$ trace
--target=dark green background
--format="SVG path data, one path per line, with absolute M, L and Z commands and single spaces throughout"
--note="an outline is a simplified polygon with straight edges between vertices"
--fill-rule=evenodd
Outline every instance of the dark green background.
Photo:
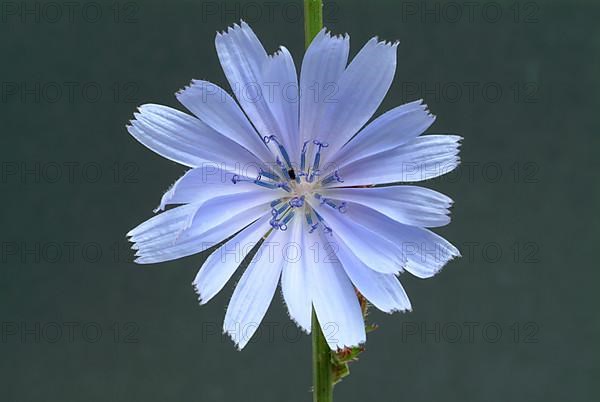
M 0 27 L 2 99 L 0 107 L 2 177 L 0 311 L 4 337 L 0 345 L 0 400 L 11 402 L 38 401 L 310 401 L 310 337 L 297 335 L 278 294 L 265 319 L 274 327 L 272 340 L 266 330 L 241 353 L 219 331 L 234 281 L 207 306 L 199 307 L 190 284 L 205 254 L 153 266 L 134 266 L 123 234 L 150 216 L 162 193 L 185 169 L 148 151 L 129 136 L 124 128 L 138 104 L 150 102 L 178 106 L 173 94 L 195 77 L 225 84 L 213 45 L 214 34 L 245 15 L 269 51 L 284 43 L 299 61 L 303 51 L 303 21 L 295 14 L 300 3 L 282 3 L 269 18 L 266 3 L 211 3 L 221 14 L 208 13 L 202 1 L 116 2 L 119 18 L 115 20 L 114 3 L 97 3 L 104 13 L 97 23 L 83 20 L 80 7 L 73 19 L 25 21 L 4 12 Z M 598 287 L 600 275 L 595 257 L 598 238 L 598 141 L 600 7 L 592 2 L 501 2 L 476 8 L 472 21 L 466 13 L 455 23 L 449 7 L 440 17 L 406 14 L 406 7 L 441 7 L 445 2 L 375 1 L 329 2 L 325 22 L 336 33 L 350 32 L 353 55 L 370 36 L 401 41 L 396 81 L 380 110 L 420 97 L 415 84 L 438 119 L 430 131 L 460 133 L 464 138 L 460 173 L 428 183 L 454 198 L 453 223 L 438 231 L 459 246 L 464 255 L 429 281 L 401 276 L 415 311 L 391 316 L 374 311 L 369 318 L 381 328 L 368 337 L 367 352 L 352 368 L 352 376 L 336 388 L 336 400 L 421 401 L 590 401 L 598 399 Z M 72 341 L 65 333 L 53 342 L 53 324 L 64 330 L 70 321 L 76 327 Z M 73 98 L 51 92 L 53 82 L 65 91 L 72 81 L 78 87 Z M 97 183 L 82 174 L 82 166 L 102 169 Z M 416 325 L 433 331 L 420 336 L 407 331 Z M 39 92 L 13 95 L 14 85 Z M 70 181 L 65 163 L 79 163 Z M 92 343 L 94 324 L 102 329 L 102 337 Z M 95 102 L 91 86 L 100 87 L 103 95 Z M 24 168 L 41 172 L 39 180 L 31 173 L 21 177 Z M 71 242 L 76 252 L 72 259 L 64 255 Z M 499 22 L 491 22 L 498 7 L 504 12 Z M 54 263 L 53 244 L 63 253 Z M 57 165 L 63 177 L 51 181 Z M 494 343 L 495 329 L 502 329 L 502 337 Z M 472 97 L 466 91 L 468 85 L 477 85 Z M 492 99 L 498 86 L 503 91 L 499 99 Z M 85 85 L 91 88 L 86 98 L 80 94 Z M 15 324 L 20 335 L 6 333 Z M 470 339 L 467 325 L 477 325 Z M 46 3 L 26 1 L 28 8 Z M 94 262 L 95 247 L 103 252 Z M 457 326 L 463 332 L 455 342 Z M 89 328 L 87 341 L 81 330 Z

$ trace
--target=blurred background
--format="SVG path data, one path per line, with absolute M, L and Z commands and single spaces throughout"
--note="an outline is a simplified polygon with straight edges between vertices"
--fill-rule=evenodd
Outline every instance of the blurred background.
M 153 266 L 134 265 L 125 232 L 150 217 L 162 194 L 186 169 L 153 153 L 130 137 L 124 128 L 139 104 L 158 103 L 180 108 L 173 94 L 195 77 L 227 86 L 214 49 L 214 34 L 242 18 L 252 26 L 269 52 L 285 43 L 300 64 L 303 48 L 302 2 L 298 1 L 112 1 L 52 2 L 24 0 L 0 2 L 1 161 L 0 378 L 1 399 L 8 402 L 45 401 L 310 401 L 311 337 L 301 334 L 289 319 L 279 291 L 258 334 L 241 353 L 220 331 L 228 300 L 241 271 L 213 301 L 200 308 L 191 284 L 207 253 Z M 600 397 L 598 353 L 600 322 L 596 311 L 600 274 L 592 252 L 598 240 L 598 121 L 593 113 L 599 106 L 600 5 L 590 1 L 491 1 L 475 2 L 351 0 L 325 3 L 324 22 L 334 33 L 350 33 L 352 56 L 371 36 L 400 41 L 396 79 L 379 112 L 422 97 L 438 117 L 430 133 L 458 133 L 464 137 L 460 170 L 426 184 L 454 198 L 453 223 L 437 231 L 458 246 L 464 254 L 432 279 L 420 280 L 405 274 L 401 278 L 415 310 L 411 313 L 388 315 L 372 310 L 368 320 L 381 326 L 368 337 L 367 350 L 351 368 L 352 375 L 336 387 L 336 400 L 421 401 L 592 401 Z

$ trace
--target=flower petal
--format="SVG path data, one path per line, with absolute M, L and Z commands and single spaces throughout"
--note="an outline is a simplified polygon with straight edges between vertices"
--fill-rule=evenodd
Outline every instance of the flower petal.
M 406 182 L 414 182 L 426 180 L 448 173 L 458 166 L 460 160 L 458 156 L 461 137 L 452 135 L 428 135 L 418 137 L 410 142 L 393 149 L 364 158 L 339 169 L 339 173 L 344 182 L 333 182 L 328 186 L 339 187 Z
M 270 57 L 264 68 L 263 77 L 263 93 L 266 98 L 267 105 L 277 125 L 275 134 L 282 143 L 288 153 L 293 166 L 297 166 L 300 153 L 300 147 L 298 139 L 299 109 L 298 98 L 299 98 L 298 79 L 294 61 L 290 53 L 283 45 L 276 54 Z
M 323 158 L 323 166 L 331 161 L 330 157 L 361 129 L 373 115 L 383 100 L 393 80 L 396 67 L 396 53 L 397 45 L 379 41 L 375 37 L 367 43 L 355 57 L 339 79 L 338 90 L 333 97 L 334 101 L 328 103 L 321 124 L 315 132 L 316 138 L 329 143 L 329 147 Z
M 345 145 L 334 155 L 329 160 L 336 161 L 332 165 L 342 166 L 371 155 L 395 148 L 415 138 L 424 132 L 435 120 L 435 116 L 429 113 L 426 105 L 422 104 L 422 100 L 417 100 L 397 107 L 387 112 L 370 123 Z
M 134 236 L 131 240 L 136 242 L 138 258 L 136 262 L 145 264 L 171 260 L 200 252 L 215 245 L 243 228 L 265 214 L 270 210 L 270 201 L 274 199 L 269 193 L 258 191 L 218 197 L 206 202 L 185 220 L 180 221 L 178 225 L 171 225 L 167 231 L 157 228 L 158 234 L 151 233 L 145 234 L 144 239 Z
M 243 193 L 253 191 L 271 192 L 273 190 L 260 187 L 253 183 L 247 182 L 239 182 L 235 184 L 231 181 L 233 174 L 213 166 L 205 166 L 203 167 L 190 169 L 180 178 L 179 178 L 163 196 L 160 204 L 157 210 L 164 210 L 165 205 L 195 203 L 202 203 L 208 200 L 219 196 Z M 252 165 L 246 172 L 239 172 L 245 177 L 256 177 L 258 170 Z
M 228 333 L 236 345 L 240 350 L 246 345 L 260 324 L 270 304 L 275 292 L 280 278 L 283 262 L 281 255 L 277 253 L 278 246 L 286 243 L 287 234 L 279 230 L 274 230 L 260 247 L 258 252 L 244 273 L 235 289 L 227 310 L 224 321 L 223 330 Z M 274 244 L 276 253 L 270 252 Z
M 319 247 L 318 256 L 310 265 L 311 279 L 311 291 L 314 309 L 326 340 L 332 350 L 360 345 L 366 341 L 366 336 L 364 322 L 359 302 L 353 286 L 336 256 L 332 251 L 328 239 L 315 233 L 310 235 L 310 243 Z
M 318 127 L 322 125 L 323 111 L 329 102 L 334 101 L 333 96 L 338 90 L 338 82 L 346 67 L 348 61 L 349 47 L 349 35 L 333 36 L 324 28 L 315 37 L 308 48 L 303 59 L 300 77 L 300 131 L 298 146 L 302 145 L 304 141 L 313 139 Z
M 261 165 L 261 161 L 240 145 L 218 133 L 198 119 L 177 110 L 161 105 L 146 104 L 139 107 L 140 113 L 134 113 L 135 118 L 128 127 L 128 132 L 140 142 L 163 157 L 191 167 L 198 167 L 208 163 L 218 164 L 227 170 L 233 170 L 236 166 Z
M 407 260 L 405 267 L 407 271 L 420 278 L 428 278 L 440 271 L 447 262 L 456 257 L 460 256 L 458 249 L 440 236 L 424 228 L 407 225 L 397 222 L 370 208 L 354 203 L 348 203 L 346 216 L 365 228 L 376 232 L 383 238 L 397 245 L 402 251 Z
M 281 283 L 282 293 L 291 318 L 306 332 L 310 333 L 311 329 L 312 309 L 310 290 L 312 285 L 309 280 L 310 258 L 309 245 L 306 240 L 307 230 L 303 223 L 304 221 L 299 217 L 291 221 L 288 231 L 290 235 L 289 243 L 284 246 L 284 262 Z
M 155 216 L 140 224 L 135 228 L 129 231 L 127 235 L 133 242 L 149 240 L 169 233 L 174 230 L 178 230 L 186 225 L 192 218 L 200 206 L 200 204 L 187 204 L 189 205 L 180 206 Z
M 264 217 L 253 223 L 244 229 L 211 254 L 206 260 L 199 271 L 193 283 L 193 285 L 199 297 L 200 304 L 205 304 L 215 296 L 226 284 L 244 259 L 270 228 L 269 220 L 271 216 L 265 215 Z
M 268 55 L 257 37 L 249 26 L 244 21 L 240 25 L 236 24 L 228 28 L 227 32 L 217 33 L 215 40 L 215 44 L 218 56 L 222 67 L 234 93 L 244 110 L 251 103 L 253 97 L 247 91 L 258 88 L 257 86 L 263 81 L 261 76 L 264 65 L 268 60 Z
M 396 221 L 409 225 L 425 227 L 437 227 L 446 225 L 450 222 L 449 211 L 452 201 L 449 197 L 433 190 L 421 187 L 408 185 L 399 186 L 356 188 L 334 188 L 321 191 L 324 197 L 354 202 L 371 208 L 383 214 Z
M 348 276 L 359 292 L 377 308 L 382 311 L 389 313 L 396 311 L 400 311 L 411 310 L 411 304 L 401 284 L 394 274 L 382 274 L 371 269 L 360 261 L 344 243 L 337 243 L 336 255 L 343 266 Z
M 406 259 L 398 246 L 379 235 L 377 231 L 363 227 L 359 222 L 355 222 L 344 214 L 332 209 L 328 206 L 324 206 L 310 199 L 311 206 L 321 215 L 325 222 L 332 230 L 332 239 L 334 243 L 344 242 L 362 262 L 378 272 L 387 273 L 396 273 L 401 272 L 406 261 Z
M 156 263 L 173 260 L 202 252 L 214 246 L 258 219 L 266 215 L 269 209 L 267 204 L 246 210 L 227 220 L 222 224 L 203 232 L 192 228 L 175 231 L 164 236 L 146 242 L 140 245 L 136 243 L 138 250 L 136 254 L 139 257 L 134 261 L 139 264 L 147 264 Z M 185 239 L 181 240 L 185 235 Z
M 223 69 L 237 100 L 244 111 L 257 130 L 263 137 L 275 135 L 281 138 L 283 134 L 282 127 L 273 112 L 272 105 L 269 101 L 269 93 L 264 91 L 265 82 L 273 82 L 268 75 L 272 68 L 273 59 L 268 56 L 262 45 L 252 30 L 244 21 L 239 25 L 235 24 L 224 33 L 218 33 L 215 40 L 216 49 Z
M 200 80 L 193 80 L 190 85 L 177 93 L 177 99 L 189 110 L 201 120 L 216 131 L 239 144 L 254 154 L 261 160 L 266 163 L 272 162 L 272 154 L 233 98 L 228 93 L 218 86 L 209 82 Z

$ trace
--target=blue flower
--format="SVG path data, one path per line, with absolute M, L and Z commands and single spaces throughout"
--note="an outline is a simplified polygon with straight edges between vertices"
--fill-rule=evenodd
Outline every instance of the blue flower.
M 311 332 L 311 314 L 313 307 L 332 349 L 361 345 L 367 338 L 357 291 L 382 312 L 409 311 L 412 305 L 396 276 L 405 270 L 420 278 L 431 277 L 460 252 L 451 244 L 428 229 L 448 224 L 451 199 L 433 190 L 401 183 L 422 181 L 445 174 L 457 167 L 460 137 L 451 135 L 421 135 L 435 120 L 421 100 L 396 107 L 367 124 L 390 88 L 396 69 L 396 44 L 371 39 L 348 65 L 349 36 L 333 36 L 324 29 L 314 39 L 303 59 L 299 80 L 292 57 L 284 46 L 269 56 L 250 27 L 243 22 L 216 36 L 216 49 L 224 71 L 237 101 L 217 85 L 196 80 L 177 94 L 177 98 L 194 116 L 160 105 L 142 105 L 128 129 L 137 140 L 164 157 L 192 168 L 164 194 L 158 210 L 164 211 L 128 232 L 140 264 L 157 263 L 198 253 L 224 241 L 205 261 L 193 283 L 203 305 L 219 292 L 244 260 L 257 250 L 236 287 L 226 313 L 223 327 L 240 349 L 246 345 L 266 313 L 279 283 L 291 317 L 305 332 Z M 166 205 L 177 205 L 165 212 Z

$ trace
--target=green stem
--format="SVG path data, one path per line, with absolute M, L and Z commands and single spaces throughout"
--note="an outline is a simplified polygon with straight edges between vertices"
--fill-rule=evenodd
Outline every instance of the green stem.
M 312 339 L 313 379 L 313 402 L 333 402 L 333 379 L 331 350 L 322 331 L 315 313 L 313 309 L 312 318 Z
M 305 46 L 307 49 L 313 39 L 323 27 L 323 7 L 322 0 L 304 0 L 304 13 L 305 21 L 304 19 L 305 35 Z
M 313 371 L 313 402 L 333 402 L 333 378 L 332 353 L 322 331 L 315 313 L 313 309 L 312 316 L 312 349 Z M 305 36 L 305 46 L 307 49 L 313 39 L 323 27 L 323 20 L 322 13 L 323 7 L 322 0 L 304 0 Z

